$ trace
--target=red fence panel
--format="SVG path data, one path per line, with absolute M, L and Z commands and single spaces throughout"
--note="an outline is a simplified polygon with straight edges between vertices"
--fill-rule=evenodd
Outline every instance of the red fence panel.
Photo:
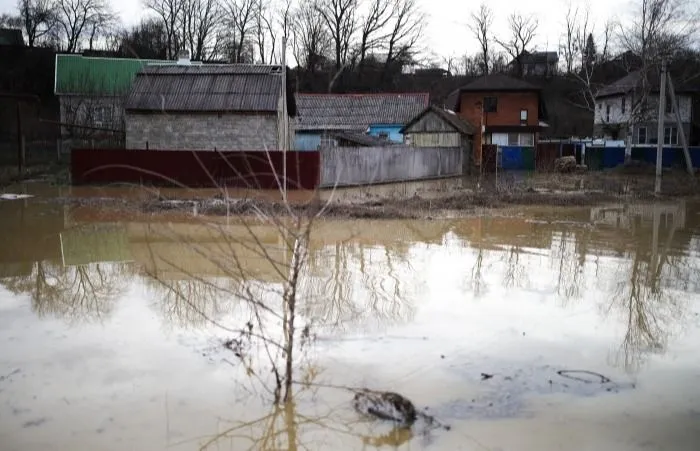
M 282 182 L 284 170 L 284 157 L 286 153 L 287 189 L 314 189 L 319 185 L 321 160 L 320 152 L 316 151 L 217 151 L 209 151 L 110 149 L 73 149 L 71 157 L 72 180 L 75 185 L 88 184 L 128 183 L 168 186 L 205 187 L 219 187 L 223 186 L 259 189 L 277 189 Z

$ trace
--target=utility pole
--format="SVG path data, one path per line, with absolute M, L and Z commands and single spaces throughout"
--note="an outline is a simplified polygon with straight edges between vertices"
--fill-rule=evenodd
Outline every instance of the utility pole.
M 287 80 L 286 57 L 286 37 L 282 36 L 282 47 L 281 53 L 282 69 L 282 92 L 283 106 L 282 104 L 283 115 L 282 119 L 283 123 L 282 152 L 283 150 L 283 201 L 287 203 L 287 153 L 289 142 L 288 106 L 287 101 Z
M 686 168 L 690 176 L 694 177 L 694 171 L 691 158 L 689 152 L 687 139 L 684 130 L 680 111 L 672 78 L 669 76 L 667 81 L 668 85 L 669 95 L 671 96 L 671 100 L 676 119 L 678 133 L 680 137 L 686 164 Z
M 659 195 L 661 188 L 662 162 L 662 155 L 664 140 L 664 128 L 666 84 L 666 62 L 665 58 L 662 62 L 661 71 L 661 80 L 659 90 L 658 120 L 657 135 L 656 175 L 655 182 L 655 193 Z

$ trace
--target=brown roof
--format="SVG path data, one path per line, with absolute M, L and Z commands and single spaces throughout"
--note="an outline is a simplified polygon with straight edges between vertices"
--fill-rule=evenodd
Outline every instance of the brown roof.
M 429 93 L 336 94 L 310 94 L 300 93 L 295 95 L 298 112 L 296 130 L 316 131 L 325 130 L 365 131 L 371 124 L 404 124 L 428 105 L 429 99 Z
M 489 91 L 539 91 L 540 88 L 525 81 L 502 74 L 488 74 L 490 75 L 483 76 L 468 84 L 460 88 L 459 91 L 464 92 Z
M 190 66 L 182 65 L 160 66 L 146 66 L 137 75 L 126 101 L 125 110 L 130 111 L 188 112 L 276 112 L 282 91 L 281 66 L 240 64 L 233 65 L 204 65 Z M 293 105 L 290 105 L 290 114 L 293 114 Z
M 458 132 L 467 135 L 473 135 L 477 129 L 470 122 L 456 114 L 455 112 L 438 107 L 434 105 L 431 105 L 416 116 L 401 129 L 401 133 L 405 133 L 409 128 L 420 120 L 424 116 L 430 112 L 434 113 L 455 129 Z

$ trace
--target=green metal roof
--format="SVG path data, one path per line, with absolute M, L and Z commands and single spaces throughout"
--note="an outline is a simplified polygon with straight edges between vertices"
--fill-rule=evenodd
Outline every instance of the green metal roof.
M 141 68 L 147 65 L 166 65 L 175 64 L 175 61 L 95 57 L 86 57 L 81 55 L 67 54 L 56 54 L 55 81 L 55 94 L 124 95 L 128 92 L 135 77 Z

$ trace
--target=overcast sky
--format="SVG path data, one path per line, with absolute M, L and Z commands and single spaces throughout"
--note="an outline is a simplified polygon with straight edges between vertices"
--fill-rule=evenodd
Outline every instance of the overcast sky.
M 505 35 L 507 31 L 507 16 L 516 10 L 524 14 L 532 13 L 539 18 L 539 27 L 534 46 L 539 50 L 557 50 L 564 27 L 566 12 L 570 1 L 584 9 L 587 4 L 591 12 L 591 18 L 602 25 L 606 18 L 615 16 L 622 20 L 632 8 L 633 0 L 545 0 L 534 2 L 527 2 L 520 0 L 489 0 L 488 3 L 495 13 L 494 29 L 496 35 Z M 432 51 L 440 55 L 462 55 L 466 52 L 472 54 L 477 52 L 476 42 L 467 26 L 471 12 L 477 10 L 480 0 L 419 0 L 424 11 L 429 15 L 426 36 L 427 44 Z M 120 13 L 122 20 L 127 24 L 137 23 L 145 13 L 142 4 L 142 0 L 111 0 L 112 9 Z M 17 0 L 0 0 L 0 13 L 15 13 Z

